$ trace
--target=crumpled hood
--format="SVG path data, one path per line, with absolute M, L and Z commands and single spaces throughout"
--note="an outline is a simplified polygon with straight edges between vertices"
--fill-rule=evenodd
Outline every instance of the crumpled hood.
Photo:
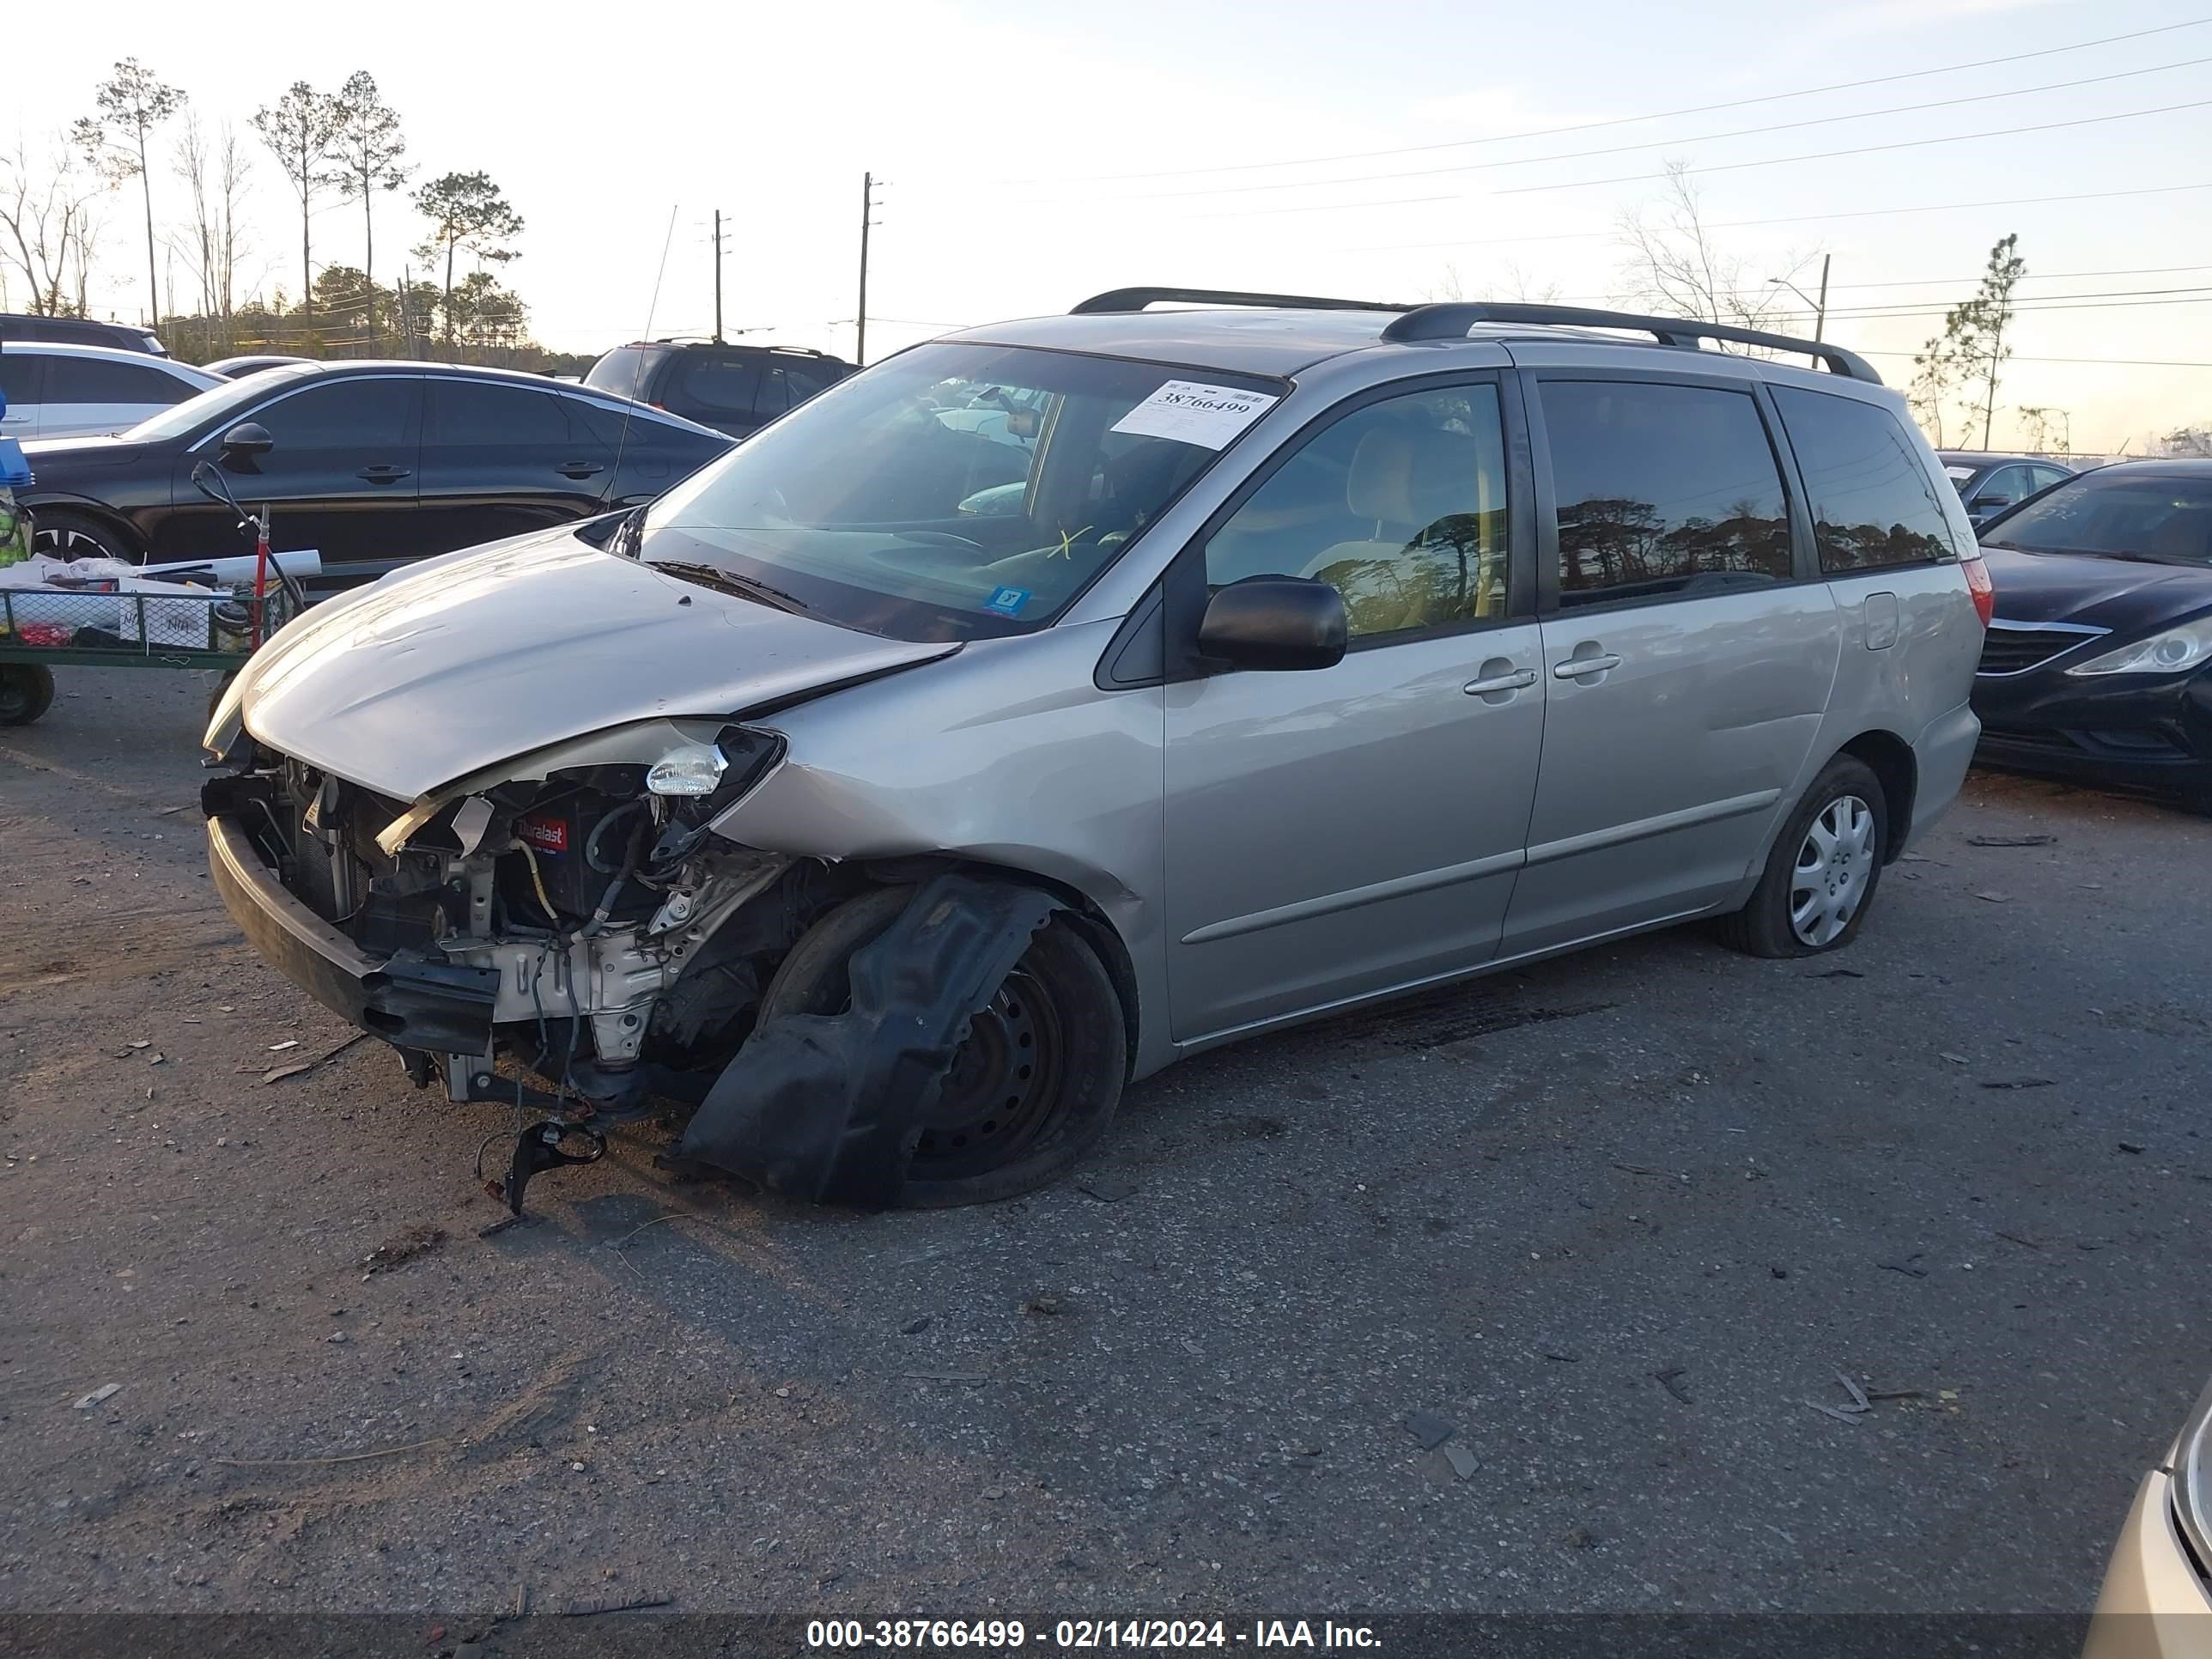
M 2035 624 L 2062 622 L 2101 627 L 2118 632 L 2137 630 L 2170 618 L 2179 619 L 2212 605 L 2212 568 L 2078 555 L 2031 553 L 1984 544 L 1984 556 L 1995 590 L 1995 616 L 2001 622 Z
M 951 654 L 958 646 L 890 641 L 708 589 L 590 546 L 566 528 L 439 561 L 321 605 L 283 629 L 242 669 L 239 688 L 245 728 L 267 746 L 394 799 L 412 799 L 464 775 L 554 743 L 652 717 L 727 717 L 814 689 Z

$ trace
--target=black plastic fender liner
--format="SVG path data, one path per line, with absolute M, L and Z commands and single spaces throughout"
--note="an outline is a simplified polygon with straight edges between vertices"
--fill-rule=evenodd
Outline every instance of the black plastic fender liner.
M 984 1009 L 1062 901 L 1033 888 L 945 872 L 922 883 L 890 927 L 852 957 L 852 1006 L 836 1016 L 782 1014 L 756 1028 L 715 1083 L 675 1147 L 675 1155 L 734 1172 L 792 1197 L 865 1209 L 885 1208 L 899 1199 L 923 1121 L 975 1014 Z

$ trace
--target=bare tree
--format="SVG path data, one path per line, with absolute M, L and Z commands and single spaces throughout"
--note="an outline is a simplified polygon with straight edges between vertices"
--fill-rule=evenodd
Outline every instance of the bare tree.
M 311 241 L 313 198 L 318 190 L 333 184 L 334 147 L 343 119 L 337 100 L 331 94 L 319 92 L 304 81 L 298 81 L 273 105 L 259 108 L 251 120 L 266 145 L 277 157 L 301 205 L 301 222 L 302 295 L 307 333 L 312 337 L 313 326 Z
M 118 179 L 136 176 L 141 180 L 146 246 L 149 326 L 159 328 L 161 306 L 155 270 L 155 242 L 151 210 L 148 151 L 149 133 L 185 106 L 187 94 L 165 83 L 131 57 L 114 64 L 112 76 L 95 90 L 98 115 L 79 129 L 97 131 L 116 159 L 115 173 Z
M 183 233 L 173 243 L 192 265 L 204 327 L 204 346 L 211 356 L 218 337 L 226 352 L 231 346 L 237 272 L 246 246 L 241 222 L 249 159 L 234 127 L 228 122 L 211 137 L 195 116 L 188 113 L 183 133 L 173 151 L 173 172 L 186 186 L 191 216 Z
M 2051 440 L 2055 430 L 2059 439 L 2057 453 L 2070 454 L 2070 412 L 2057 406 L 2021 406 L 2015 409 L 2024 435 L 2024 447 L 2040 454 L 2053 453 Z
M 335 146 L 337 161 L 335 179 L 342 198 L 361 199 L 364 211 L 365 254 L 362 270 L 374 295 L 374 247 L 373 198 L 377 191 L 394 191 L 405 183 L 414 169 L 400 164 L 407 149 L 396 112 L 385 103 L 373 77 L 365 70 L 350 75 L 337 95 L 341 118 Z M 368 313 L 368 335 L 374 341 L 379 331 L 373 298 Z
M 1703 219 L 1699 196 L 1686 162 L 1677 161 L 1666 163 L 1666 185 L 1659 201 L 1627 210 L 1619 220 L 1616 236 L 1627 258 L 1622 272 L 1628 299 L 1660 313 L 1747 327 L 1768 327 L 1787 307 L 1787 289 L 1754 276 L 1746 260 L 1721 246 Z M 1793 277 L 1814 256 L 1791 255 L 1782 275 Z
M 85 307 L 98 222 L 98 203 L 112 186 L 75 136 L 54 141 L 45 158 L 34 160 L 27 145 L 20 141 L 12 156 L 0 157 L 0 278 L 12 270 L 27 289 L 29 310 L 39 314 L 82 314 Z
M 1507 261 L 1500 278 L 1489 286 L 1491 291 L 1484 296 L 1516 303 L 1557 303 L 1562 299 L 1557 283 L 1534 279 L 1516 262 Z

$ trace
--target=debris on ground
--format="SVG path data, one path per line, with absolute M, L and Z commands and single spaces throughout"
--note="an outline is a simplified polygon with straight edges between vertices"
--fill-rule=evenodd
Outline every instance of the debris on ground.
M 268 1051 L 272 1053 L 282 1052 L 298 1047 L 300 1040 L 296 1038 L 267 1045 Z
M 641 1595 L 634 1596 L 568 1603 L 559 1610 L 563 1617 L 579 1618 L 672 1606 L 674 1598 L 668 1595 Z
M 900 1328 L 902 1335 L 917 1335 L 927 1330 L 933 1322 L 933 1316 L 922 1315 L 908 1321 Z
M 1804 1399 L 1801 1403 L 1841 1421 L 1855 1423 L 1872 1411 L 1872 1398 L 1858 1382 L 1840 1368 L 1836 1368 L 1832 1374 L 1849 1396 L 1849 1403 L 1839 1406 Z M 1883 1398 L 1900 1398 L 1918 1394 L 1917 1389 L 1883 1395 Z
M 261 1082 L 265 1085 L 313 1071 L 338 1056 L 356 1044 L 368 1039 L 371 1033 L 362 1032 L 348 1038 L 316 1057 L 274 1067 L 264 1073 Z M 272 1051 L 297 1046 L 295 1041 L 272 1046 Z
M 1457 1478 L 1463 1480 L 1472 1476 L 1478 1468 L 1477 1459 L 1466 1447 L 1452 1442 L 1443 1446 L 1441 1449 Z
M 1996 903 L 2010 902 L 2010 896 L 2005 893 L 1990 890 L 1980 890 L 1974 893 L 1975 897 L 1983 901 Z
M 1898 1261 L 1878 1261 L 1875 1265 L 1880 1268 L 1917 1279 L 1928 1277 L 1928 1270 L 1915 1265 L 1923 1259 L 1924 1252 L 1917 1252 Z
M 2146 1150 L 2143 1145 L 2124 1141 L 2117 1142 L 2118 1150 L 2123 1153 L 2140 1155 Z
M 1041 1295 L 1030 1297 L 1022 1304 L 1022 1311 L 1030 1315 L 1043 1316 L 1058 1316 L 1065 1311 L 1064 1304 L 1058 1297 Z
M 427 1224 L 416 1224 L 380 1245 L 363 1259 L 364 1277 L 393 1269 L 432 1251 L 447 1242 L 449 1235 L 441 1228 Z
M 1985 1079 L 1978 1085 L 1985 1090 L 2003 1091 L 2031 1090 L 2056 1085 L 2056 1080 L 2045 1078 L 2027 1078 L 2014 1079 Z
M 2058 837 L 2044 833 L 2016 836 L 1990 835 L 1976 835 L 1967 837 L 1968 845 L 1984 848 L 2031 848 L 2057 844 Z
M 1410 1413 L 1406 1420 L 1406 1427 L 1424 1450 L 1432 1450 L 1451 1438 L 1458 1431 L 1456 1424 L 1437 1414 L 1424 1410 L 1417 1410 Z
M 74 1409 L 81 1411 L 88 1410 L 111 1398 L 121 1390 L 122 1385 L 118 1382 L 109 1382 L 87 1394 L 74 1402 Z
M 1097 1200 L 1106 1203 L 1120 1202 L 1133 1195 L 1139 1189 L 1134 1182 L 1122 1176 L 1107 1174 L 1084 1178 L 1078 1183 L 1081 1190 Z
M 1693 1404 L 1692 1400 L 1679 1380 L 1686 1374 L 1686 1368 L 1679 1366 L 1650 1373 L 1652 1380 L 1656 1381 L 1675 1401 L 1686 1405 Z

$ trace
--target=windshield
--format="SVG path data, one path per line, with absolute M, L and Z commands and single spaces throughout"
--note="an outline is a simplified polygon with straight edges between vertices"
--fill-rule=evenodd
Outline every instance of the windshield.
M 717 582 L 823 619 L 899 639 L 938 641 L 1021 633 L 1047 625 L 1288 387 L 1249 376 L 1027 349 L 944 343 L 904 352 L 823 392 L 675 489 L 648 511 L 640 556 L 711 586 Z
M 123 434 L 126 439 L 136 441 L 161 441 L 185 436 L 204 425 L 217 424 L 222 416 L 264 401 L 283 381 L 316 372 L 317 364 L 298 364 L 266 368 L 240 381 L 227 381 L 167 409 Z
M 2212 477 L 2115 472 L 2086 474 L 2044 495 L 1995 526 L 1988 544 L 2032 552 L 2069 553 L 2197 565 L 2212 564 Z

